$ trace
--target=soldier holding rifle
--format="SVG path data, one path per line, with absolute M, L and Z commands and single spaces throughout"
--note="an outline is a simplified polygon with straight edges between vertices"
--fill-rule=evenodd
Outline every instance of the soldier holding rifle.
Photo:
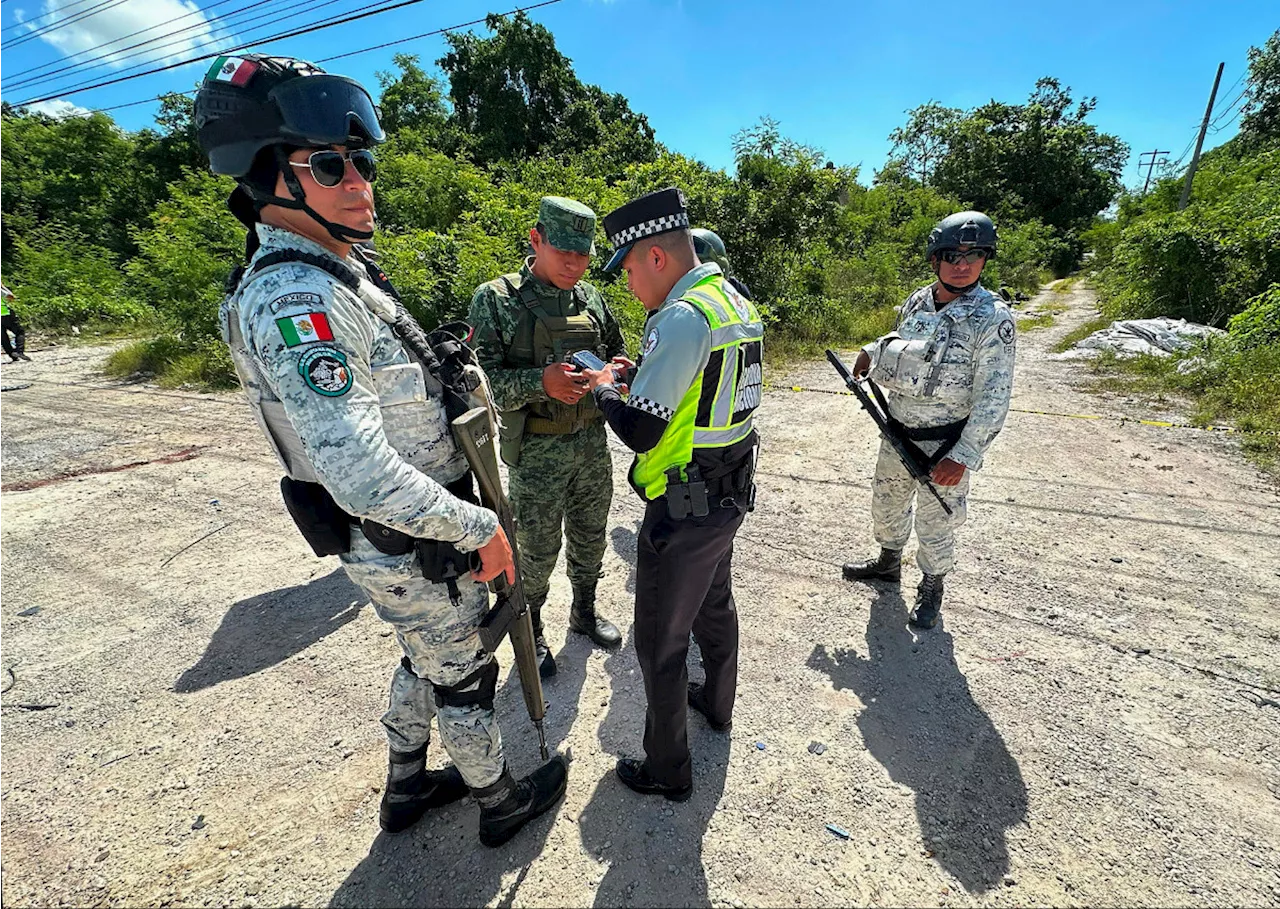
M 485 580 L 516 581 L 512 548 L 494 510 L 476 502 L 471 472 L 449 426 L 483 401 L 482 376 L 469 349 L 446 331 L 425 333 L 403 306 L 387 278 L 358 247 L 373 235 L 374 146 L 384 139 L 371 98 L 360 84 L 290 57 L 219 57 L 207 74 L 195 100 L 196 135 L 215 172 L 236 178 L 230 209 L 248 229 L 246 266 L 232 275 L 231 290 L 220 311 L 222 331 L 252 409 L 285 473 L 281 485 L 287 509 L 317 555 L 338 555 L 349 577 L 368 594 L 379 617 L 393 626 L 404 655 L 392 678 L 388 709 L 382 719 L 391 747 L 379 822 L 388 833 L 405 830 L 429 810 L 472 794 L 480 806 L 480 840 L 496 847 L 558 801 L 566 787 L 567 764 L 558 756 L 517 782 L 508 770 L 493 704 L 499 667 L 479 631 L 489 612 Z M 516 649 L 533 666 L 532 633 L 527 614 L 507 620 Z M 453 765 L 442 770 L 425 770 L 433 719 Z M 541 689 L 526 698 L 537 721 L 541 719 Z M 522 673 L 522 682 L 538 684 L 537 672 Z
M 900 580 L 902 551 L 914 526 L 919 545 L 917 559 L 923 575 L 910 616 L 911 625 L 931 629 L 940 618 L 945 576 L 954 566 L 954 532 L 965 522 L 970 473 L 981 467 L 984 453 L 1005 423 L 1011 393 L 1015 348 L 1015 323 L 1005 302 L 979 284 L 984 265 L 997 254 L 997 232 L 991 220 L 980 212 L 968 211 L 951 215 L 939 222 L 929 236 L 926 255 L 938 280 L 914 292 L 905 302 L 894 331 L 864 347 L 854 365 L 853 378 L 868 378 L 891 431 L 912 454 L 904 457 L 887 438 L 882 441 L 873 482 L 872 511 L 875 537 L 882 547 L 878 558 L 842 566 L 845 580 Z M 913 506 L 921 484 L 933 494 L 920 496 L 918 515 Z

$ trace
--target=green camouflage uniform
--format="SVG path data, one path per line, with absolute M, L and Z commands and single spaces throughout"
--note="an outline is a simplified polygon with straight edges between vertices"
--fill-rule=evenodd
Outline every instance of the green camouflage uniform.
M 542 373 L 548 362 L 537 361 L 526 351 L 513 350 L 523 332 L 528 337 L 537 318 L 519 294 L 529 288 L 543 311 L 553 317 L 586 316 L 595 330 L 595 343 L 582 343 L 552 359 L 560 360 L 579 349 L 590 349 L 604 360 L 626 353 L 620 327 L 596 288 L 582 280 L 571 290 L 562 290 L 533 277 L 531 257 L 517 274 L 509 274 L 478 287 L 473 297 L 468 320 L 475 330 L 472 343 L 489 378 L 497 406 L 504 412 L 504 458 L 510 467 L 509 489 L 516 516 L 520 564 L 526 596 L 537 607 L 545 600 L 561 543 L 562 528 L 566 541 L 567 573 L 574 590 L 594 590 L 602 565 L 613 478 L 603 418 L 589 394 L 574 409 L 562 404 L 559 412 L 574 410 L 573 428 L 538 423 L 537 413 L 549 413 L 555 406 L 543 388 Z M 589 208 L 571 200 L 549 197 L 542 201 L 538 218 L 552 247 L 589 254 L 594 251 L 595 215 Z M 516 458 L 508 438 L 513 427 L 527 420 Z

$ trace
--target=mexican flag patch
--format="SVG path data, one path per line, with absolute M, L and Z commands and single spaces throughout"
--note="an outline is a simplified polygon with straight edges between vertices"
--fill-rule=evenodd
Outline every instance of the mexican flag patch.
M 257 63 L 236 57 L 223 56 L 216 59 L 207 72 L 206 79 L 211 81 L 228 82 L 236 86 L 245 86 L 259 68 Z
M 279 318 L 275 320 L 288 347 L 319 341 L 332 341 L 333 337 L 325 314 L 318 312 L 312 312 L 296 316 Z

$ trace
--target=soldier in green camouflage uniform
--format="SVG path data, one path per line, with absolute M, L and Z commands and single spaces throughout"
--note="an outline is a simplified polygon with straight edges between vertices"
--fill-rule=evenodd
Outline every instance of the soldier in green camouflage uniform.
M 542 676 L 554 675 L 556 666 L 545 640 L 541 614 L 564 533 L 568 573 L 573 590 L 569 628 L 608 648 L 622 641 L 617 626 L 595 613 L 596 588 L 602 565 L 613 478 L 603 419 L 583 379 L 567 361 L 574 352 L 588 350 L 607 362 L 613 358 L 629 365 L 620 328 L 597 288 L 581 280 L 594 251 L 595 213 L 585 205 L 566 198 L 546 197 L 541 200 L 538 223 L 529 234 L 534 253 L 518 273 L 505 275 L 476 289 L 469 316 L 480 361 L 491 382 L 494 398 L 503 413 L 502 456 L 510 468 L 510 495 L 514 505 L 524 589 L 532 614 Z

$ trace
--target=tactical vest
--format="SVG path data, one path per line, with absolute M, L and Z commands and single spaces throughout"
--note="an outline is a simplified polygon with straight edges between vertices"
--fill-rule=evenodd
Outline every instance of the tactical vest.
M 262 390 L 269 387 L 257 368 L 241 332 L 238 301 L 247 287 L 270 270 L 291 263 L 302 263 L 320 269 L 347 286 L 377 318 L 385 322 L 412 357 L 421 365 L 427 395 L 443 400 L 447 417 L 451 421 L 476 406 L 486 406 L 492 411 L 482 373 L 474 354 L 448 325 L 427 334 L 402 303 L 386 276 L 370 262 L 364 259 L 368 280 L 383 292 L 381 297 L 370 292 L 354 269 L 332 258 L 291 248 L 265 254 L 247 267 L 234 270 L 228 281 L 229 300 L 220 313 L 223 334 L 251 408 L 273 451 L 290 479 L 318 484 L 318 479 L 296 432 L 275 395 L 264 396 Z M 471 329 L 458 322 L 463 338 Z
M 763 323 L 754 304 L 718 275 L 708 275 L 680 298 L 703 314 L 711 329 L 711 350 L 708 362 L 680 402 L 658 444 L 651 450 L 637 455 L 631 474 L 632 484 L 650 501 L 667 491 L 667 471 L 676 467 L 683 479 L 687 479 L 686 468 L 699 455 L 730 448 L 753 436 L 753 414 L 761 403 Z
M 588 309 L 586 292 L 580 284 L 573 287 L 572 296 L 577 308 L 577 314 L 565 316 L 551 315 L 542 304 L 531 280 L 518 274 L 502 276 L 510 296 L 518 300 L 522 307 L 515 332 L 505 357 L 506 365 L 513 367 L 539 367 L 566 362 L 573 353 L 587 349 L 607 361 L 602 329 Z M 536 434 L 565 434 L 577 431 L 602 417 L 591 395 L 586 395 L 577 405 L 571 405 L 555 400 L 534 402 L 523 408 L 527 415 L 523 431 Z

